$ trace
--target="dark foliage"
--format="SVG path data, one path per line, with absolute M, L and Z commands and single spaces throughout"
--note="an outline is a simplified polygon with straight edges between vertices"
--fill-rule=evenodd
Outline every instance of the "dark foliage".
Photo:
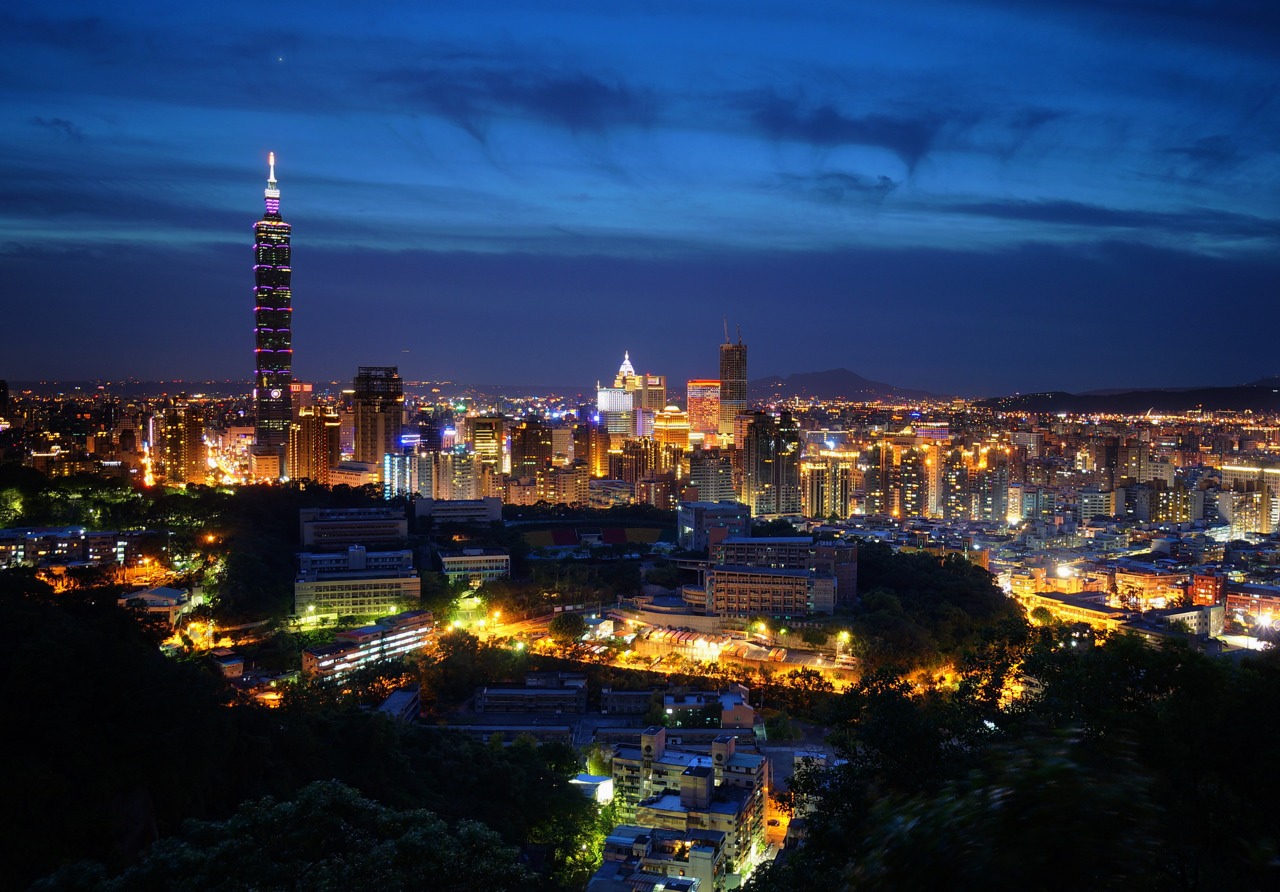
M 1070 634 L 1052 628 L 988 641 L 963 664 L 964 679 L 957 689 L 918 691 L 889 673 L 870 674 L 840 699 L 834 737 L 841 764 L 798 770 L 786 804 L 801 813 L 807 808 L 808 843 L 783 862 L 751 880 L 750 890 L 941 888 L 1173 889 L 1275 888 L 1280 816 L 1272 806 L 1279 791 L 1269 757 L 1280 726 L 1280 666 L 1272 655 L 1240 667 L 1174 647 L 1154 651 L 1135 637 L 1114 638 L 1096 646 L 1072 647 Z M 1023 673 L 1033 676 L 1043 691 L 997 710 L 990 690 Z

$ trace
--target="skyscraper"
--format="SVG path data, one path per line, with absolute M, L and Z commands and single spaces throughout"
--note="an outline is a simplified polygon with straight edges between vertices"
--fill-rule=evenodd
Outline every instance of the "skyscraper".
M 719 421 L 721 382 L 716 379 L 697 379 L 688 381 L 686 386 L 687 410 L 692 431 L 705 435 L 715 436 L 719 430 Z
M 762 412 L 755 413 L 746 434 L 742 448 L 744 456 L 743 502 L 750 507 L 753 516 L 780 515 L 798 515 L 801 511 L 799 460 L 801 455 L 799 427 L 789 412 L 783 411 L 777 419 Z
M 402 453 L 400 438 L 402 432 L 404 404 L 403 383 L 396 367 L 360 367 L 353 383 L 354 421 L 354 461 L 376 465 L 381 475 L 384 455 Z
M 337 466 L 340 460 L 340 418 L 336 410 L 313 407 L 301 407 L 291 425 L 286 466 L 289 476 L 295 479 L 308 479 L 327 486 L 330 482 L 330 469 Z
M 274 170 L 274 152 L 269 157 L 269 175 L 265 192 L 265 213 L 254 229 L 255 317 L 255 368 L 253 393 L 256 422 L 255 446 L 261 449 L 270 449 L 282 454 L 287 446 L 292 403 L 290 386 L 292 382 L 290 225 L 282 220 L 279 210 L 279 192 Z
M 161 469 L 166 483 L 203 483 L 208 474 L 207 453 L 204 443 L 204 418 L 202 410 L 188 402 L 184 394 L 174 400 L 173 406 L 164 409 L 160 412 L 157 421 L 154 456 Z
M 480 464 L 489 466 L 493 473 L 501 473 L 503 469 L 504 448 L 506 436 L 506 418 L 500 414 L 468 417 L 468 438 L 477 460 Z
M 730 343 L 726 326 L 724 343 L 720 345 L 720 398 L 719 433 L 721 437 L 732 437 L 734 432 L 734 419 L 747 411 L 747 347 L 743 342 L 739 331 L 737 344 Z

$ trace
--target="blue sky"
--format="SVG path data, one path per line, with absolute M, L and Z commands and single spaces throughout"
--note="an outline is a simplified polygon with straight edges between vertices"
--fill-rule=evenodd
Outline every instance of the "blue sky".
M 1280 316 L 1280 13 L 1258 2 L 642 3 L 237 3 L 19 3 L 0 12 L 0 281 L 6 319 L 0 377 L 247 378 L 251 363 L 250 227 L 260 213 L 268 150 L 276 151 L 284 217 L 294 225 L 295 371 L 303 379 L 349 378 L 357 364 L 398 363 L 408 378 L 593 385 L 630 351 L 638 368 L 671 377 L 713 376 L 723 319 L 742 326 L 753 376 L 840 367 L 904 386 L 970 394 L 1118 386 L 1228 384 L 1280 373 L 1272 332 Z

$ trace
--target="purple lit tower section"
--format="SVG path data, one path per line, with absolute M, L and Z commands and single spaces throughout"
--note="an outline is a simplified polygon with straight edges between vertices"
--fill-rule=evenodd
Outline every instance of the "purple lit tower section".
M 255 370 L 253 395 L 256 419 L 256 447 L 275 449 L 282 455 L 287 444 L 291 415 L 291 385 L 292 381 L 290 225 L 282 220 L 279 207 L 280 195 L 274 169 L 274 153 L 270 153 L 264 217 L 254 226 L 255 322 Z

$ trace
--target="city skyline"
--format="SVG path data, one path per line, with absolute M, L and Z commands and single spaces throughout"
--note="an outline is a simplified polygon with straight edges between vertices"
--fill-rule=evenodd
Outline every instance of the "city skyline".
M 752 350 L 751 378 L 840 367 L 902 387 L 977 396 L 1017 391 L 1237 384 L 1280 372 L 1267 336 L 1280 272 L 1276 170 L 1279 17 L 1244 4 L 1112 8 L 1064 1 L 1029 14 L 1018 5 L 990 1 L 963 8 L 922 2 L 902 11 L 863 5 L 684 9 L 401 9 L 382 17 L 326 6 L 260 29 L 261 9 L 233 2 L 157 15 L 146 3 L 122 4 L 103 18 L 90 3 L 49 12 L 23 5 L 5 15 L 0 162 L 8 192 L 0 216 L 0 286 L 8 295 L 56 295 L 56 339 L 24 336 L 7 345 L 3 378 L 238 379 L 252 341 L 245 241 L 268 150 L 289 170 L 291 222 L 299 228 L 297 378 L 342 381 L 360 364 L 398 365 L 407 379 L 575 384 L 586 390 L 629 349 L 639 366 L 677 382 L 716 373 L 711 347 L 725 315 L 742 323 Z M 39 333 L 49 328 L 48 300 L 8 301 L 12 331 Z

